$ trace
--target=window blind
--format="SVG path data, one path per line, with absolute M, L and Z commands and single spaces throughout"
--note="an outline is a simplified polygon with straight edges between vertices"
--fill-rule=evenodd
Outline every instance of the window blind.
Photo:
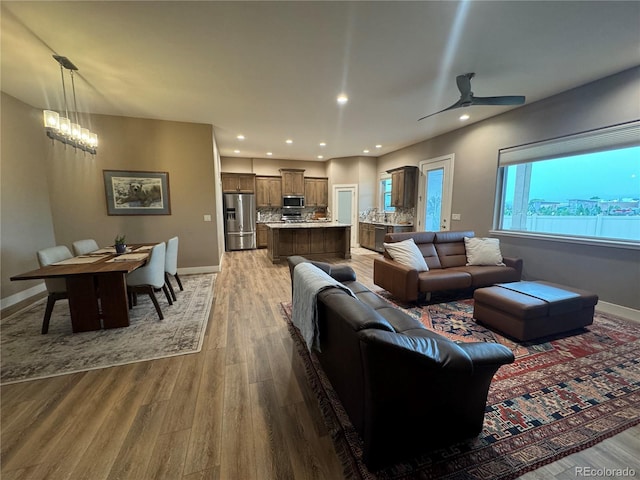
M 580 154 L 630 146 L 640 145 L 640 120 L 627 123 L 544 141 L 520 146 L 506 148 L 499 151 L 499 163 L 500 167 Z

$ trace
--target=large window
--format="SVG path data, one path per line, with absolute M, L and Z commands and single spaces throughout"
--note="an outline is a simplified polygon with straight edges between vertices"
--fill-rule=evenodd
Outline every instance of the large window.
M 627 124 L 524 146 L 501 150 L 499 160 L 499 188 L 495 224 L 498 229 L 504 231 L 543 234 L 556 236 L 640 243 L 640 121 Z

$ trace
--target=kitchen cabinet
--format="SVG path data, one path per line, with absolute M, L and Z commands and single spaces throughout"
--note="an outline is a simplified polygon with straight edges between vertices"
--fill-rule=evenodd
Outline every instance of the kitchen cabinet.
M 392 183 L 391 194 L 391 206 L 405 208 L 410 208 L 415 207 L 417 186 L 418 168 L 414 166 L 406 166 L 386 171 L 391 174 Z
M 268 229 L 267 238 L 267 256 L 274 263 L 285 261 L 288 256 L 297 255 L 324 258 L 328 256 L 337 256 L 347 259 L 351 258 L 350 249 L 350 238 L 351 226 L 344 224 L 333 224 L 323 225 L 311 223 L 290 224 L 266 223 Z
M 255 174 L 224 173 L 221 173 L 222 189 L 224 193 L 255 193 Z
M 328 179 L 319 177 L 304 177 L 304 184 L 305 206 L 308 207 L 328 207 Z
M 255 180 L 256 190 L 256 207 L 282 207 L 282 180 L 280 176 L 257 176 Z
M 280 169 L 282 186 L 282 196 L 293 195 L 298 195 L 302 196 L 305 194 L 304 189 L 304 169 Z
M 380 223 L 359 222 L 359 243 L 361 247 L 380 252 L 384 251 L 381 245 L 376 246 L 376 230 L 384 229 L 383 230 L 382 234 L 393 233 L 412 232 L 415 228 L 411 225 L 392 225 Z
M 258 223 L 256 226 L 256 248 L 266 248 L 268 243 L 268 228 L 266 224 Z

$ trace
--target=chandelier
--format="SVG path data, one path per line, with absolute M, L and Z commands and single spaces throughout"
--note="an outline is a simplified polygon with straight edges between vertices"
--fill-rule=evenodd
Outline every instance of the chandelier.
M 92 132 L 88 129 L 81 126 L 77 106 L 74 79 L 74 72 L 79 69 L 66 57 L 53 54 L 53 58 L 59 63 L 61 73 L 64 102 L 64 112 L 59 113 L 51 110 L 43 110 L 44 125 L 47 136 L 53 140 L 57 140 L 65 144 L 71 145 L 84 151 L 95 155 L 98 144 L 98 138 L 97 134 Z M 68 106 L 64 71 L 65 69 L 69 71 L 71 82 L 73 98 L 73 105 L 74 111 L 70 117 Z

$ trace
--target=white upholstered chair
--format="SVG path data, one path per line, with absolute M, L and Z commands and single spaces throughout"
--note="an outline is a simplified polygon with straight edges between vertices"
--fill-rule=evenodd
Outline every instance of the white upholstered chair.
M 73 242 L 72 246 L 75 255 L 77 256 L 86 254 L 95 251 L 99 249 L 98 245 L 96 241 L 92 239 L 83 239 L 85 240 L 80 240 Z
M 47 303 L 44 316 L 41 333 L 45 335 L 48 331 L 50 319 L 54 305 L 57 300 L 68 298 L 67 293 L 66 280 L 63 278 L 53 278 L 49 279 L 45 279 L 45 284 L 48 292 Z M 40 266 L 42 267 L 74 257 L 66 246 L 56 246 L 44 249 L 37 252 L 37 258 Z
M 169 290 L 174 301 L 176 300 L 175 292 L 171 283 L 169 275 L 172 275 L 176 280 L 181 291 L 184 291 L 183 286 L 177 272 L 177 261 L 179 240 L 177 236 L 168 240 L 167 244 L 165 262 L 165 282 Z
M 161 289 L 163 290 L 169 304 L 172 304 L 171 297 L 165 284 L 164 270 L 165 266 L 166 244 L 163 242 L 154 246 L 150 253 L 147 263 L 141 267 L 128 274 L 126 278 L 127 287 L 130 294 L 131 303 L 134 303 L 135 294 L 140 293 L 145 293 L 149 295 L 161 321 L 164 317 L 162 311 L 154 292 Z

